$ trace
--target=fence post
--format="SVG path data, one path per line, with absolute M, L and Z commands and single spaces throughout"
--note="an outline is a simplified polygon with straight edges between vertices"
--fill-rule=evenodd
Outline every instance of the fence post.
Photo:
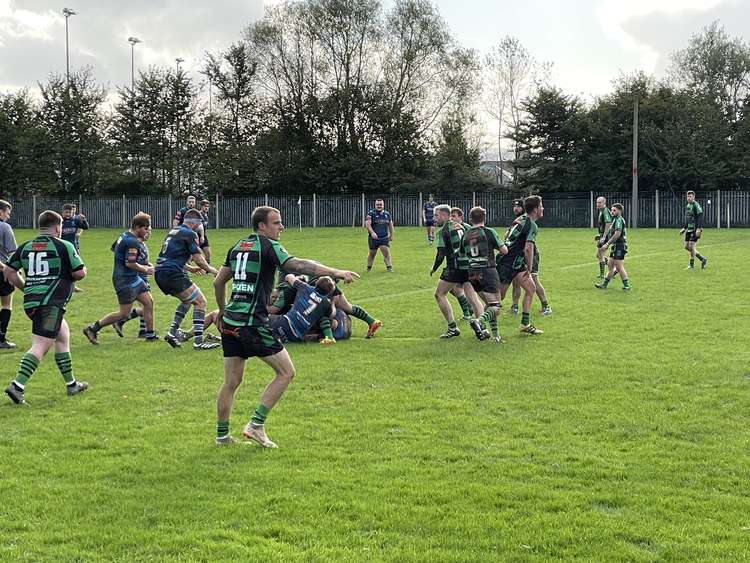
M 82 209 L 82 196 L 79 192 L 78 203 L 78 214 L 80 214 Z
M 726 228 L 730 230 L 730 205 L 729 200 L 727 200 L 726 205 Z
M 418 225 L 419 227 L 423 227 L 422 215 L 423 205 L 423 193 L 419 191 L 419 200 Z
M 316 228 L 317 224 L 317 218 L 316 199 L 316 195 L 317 194 L 313 193 L 313 215 L 312 213 L 313 228 Z
M 717 190 L 716 199 L 716 208 L 717 212 L 716 213 L 717 217 L 716 218 L 716 223 L 717 229 L 721 229 L 720 222 L 720 213 L 721 207 L 720 190 Z
M 472 207 L 476 207 L 476 192 L 473 191 L 472 194 Z
M 32 197 L 32 226 L 35 231 L 37 228 L 37 197 L 35 193 Z
M 594 201 L 593 190 L 590 190 L 590 228 L 593 229 L 594 227 Z
M 220 228 L 219 217 L 219 192 L 217 191 L 215 198 L 215 227 L 217 230 Z
M 126 198 L 124 194 L 122 196 L 122 228 L 125 229 L 126 227 Z
M 268 204 L 268 195 L 266 192 L 265 196 L 265 200 L 264 200 L 265 202 L 264 204 L 267 208 Z
M 365 224 L 365 216 L 366 212 L 365 205 L 365 195 L 366 194 L 362 193 L 361 198 L 361 217 L 362 225 L 364 228 Z
M 172 211 L 172 199 L 171 192 L 168 196 L 168 220 L 167 229 L 171 231 L 173 214 Z
M 659 196 L 659 191 L 658 188 L 655 192 L 655 206 L 654 210 L 655 216 L 655 229 L 659 229 Z

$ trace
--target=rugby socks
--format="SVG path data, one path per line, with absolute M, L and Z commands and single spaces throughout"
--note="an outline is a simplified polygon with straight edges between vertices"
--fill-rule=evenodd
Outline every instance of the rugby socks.
M 217 421 L 217 438 L 223 438 L 229 435 L 229 420 L 225 421 Z
M 319 325 L 321 330 L 326 338 L 330 339 L 334 339 L 331 327 L 330 319 L 328 317 L 324 317 L 319 321 Z
M 526 312 L 522 312 L 522 314 L 521 325 L 528 326 L 530 323 L 530 313 Z
M 599 263 L 600 275 L 603 276 L 605 271 L 606 263 L 605 261 L 600 261 Z
M 179 328 L 181 323 L 190 307 L 190 303 L 181 303 L 176 307 L 174 318 L 170 326 L 169 333 L 174 336 Z
M 549 307 L 549 305 L 548 301 L 541 301 L 541 305 L 543 309 L 545 309 Z
M 491 319 L 488 323 L 493 337 L 497 337 L 498 335 L 498 326 L 496 318 L 495 319 Z
M 70 386 L 77 383 L 73 374 L 72 363 L 70 352 L 55 353 L 55 360 L 58 368 L 64 379 L 66 384 Z
M 495 320 L 499 312 L 499 308 L 494 304 L 487 306 L 485 310 L 478 320 L 483 324 L 488 323 Z
M 146 333 L 146 322 L 144 317 L 140 315 L 139 320 L 139 332 L 144 333 Z
M 451 329 L 456 329 L 457 327 L 457 323 L 454 321 L 452 321 L 448 323 L 448 328 Z
M 259 402 L 253 414 L 251 419 L 251 423 L 256 426 L 263 426 L 269 413 L 271 409 L 266 407 Z
M 628 279 L 622 279 L 623 288 L 628 288 L 630 287 Z
M 200 345 L 203 340 L 203 336 L 205 320 L 205 310 L 194 308 L 193 311 L 193 327 L 194 341 L 196 345 Z
M 356 305 L 352 305 L 352 316 L 361 320 L 365 322 L 369 325 L 375 321 L 374 317 L 370 316 L 365 310 L 360 307 Z
M 19 365 L 16 376 L 13 383 L 19 388 L 23 389 L 28 380 L 29 380 L 38 366 L 40 360 L 30 353 L 26 353 L 22 358 Z
M 603 287 L 606 288 L 611 280 L 611 278 L 605 277 L 602 283 Z
M 98 320 L 96 322 L 89 325 L 89 327 L 92 331 L 96 333 L 100 331 L 102 327 L 101 326 Z
M 460 295 L 457 299 L 462 310 L 464 316 L 469 317 L 473 316 L 473 311 L 472 311 L 470 303 L 468 299 L 465 295 Z
M 6 336 L 7 330 L 10 320 L 12 311 L 9 309 L 0 309 L 0 342 L 6 341 Z
M 703 262 L 705 259 L 706 258 L 699 253 L 696 253 L 696 257 L 699 261 Z
M 693 268 L 694 266 L 694 260 L 692 257 L 689 261 L 689 267 Z

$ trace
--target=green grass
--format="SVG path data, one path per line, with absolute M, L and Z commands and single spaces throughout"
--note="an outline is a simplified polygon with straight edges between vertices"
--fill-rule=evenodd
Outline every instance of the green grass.
M 112 231 L 85 232 L 81 251 L 90 273 L 68 308 L 75 372 L 92 386 L 84 395 L 68 399 L 51 357 L 47 357 L 27 387 L 27 408 L 1 402 L 0 560 L 366 561 L 454 561 L 584 559 L 593 561 L 742 560 L 750 554 L 750 498 L 748 494 L 750 385 L 747 284 L 749 231 L 707 231 L 700 247 L 711 260 L 707 270 L 682 271 L 688 261 L 677 232 L 645 230 L 629 233 L 631 251 L 626 263 L 634 291 L 624 294 L 617 278 L 606 293 L 593 288 L 595 269 L 591 231 L 541 229 L 542 275 L 555 315 L 541 319 L 535 302 L 532 321 L 546 332 L 537 338 L 517 334 L 518 319 L 503 313 L 500 326 L 507 343 L 476 342 L 467 326 L 462 337 L 445 342 L 435 338 L 445 327 L 431 293 L 437 279 L 427 275 L 434 256 L 420 229 L 399 229 L 393 246 L 395 274 L 386 274 L 381 263 L 346 290 L 348 297 L 386 323 L 374 340 L 364 340 L 365 324 L 355 319 L 353 339 L 328 348 L 314 344 L 289 346 L 298 375 L 268 421 L 268 432 L 281 448 L 269 452 L 253 445 L 215 448 L 215 395 L 222 378 L 221 351 L 199 353 L 136 341 L 137 323 L 129 323 L 125 340 L 105 328 L 97 348 L 89 345 L 79 330 L 117 306 L 110 283 Z M 285 231 L 282 242 L 293 254 L 363 271 L 366 241 L 361 229 Z M 257 360 L 250 362 L 235 405 L 231 429 L 238 436 L 272 373 Z M 30 323 L 21 312 L 18 294 L 10 333 L 20 349 L 0 356 L 4 386 L 30 342 Z M 164 334 L 176 302 L 156 292 L 157 328 Z M 240 231 L 221 231 L 210 236 L 216 257 L 223 255 Z M 156 232 L 149 246 L 155 256 L 164 234 Z M 211 278 L 198 279 L 212 302 Z

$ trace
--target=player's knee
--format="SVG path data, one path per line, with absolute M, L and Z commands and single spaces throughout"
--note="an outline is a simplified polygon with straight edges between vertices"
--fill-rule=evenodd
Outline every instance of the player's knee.
M 288 381 L 292 380 L 296 374 L 296 369 L 292 366 L 280 368 L 277 372 L 277 376 Z

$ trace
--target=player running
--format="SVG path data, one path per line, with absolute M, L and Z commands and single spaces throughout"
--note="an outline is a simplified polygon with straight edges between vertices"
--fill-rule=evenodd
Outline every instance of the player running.
M 17 246 L 12 227 L 8 222 L 11 216 L 12 210 L 12 205 L 7 201 L 0 199 L 0 349 L 12 349 L 16 347 L 15 343 L 11 342 L 7 340 L 7 332 L 12 313 L 12 299 L 15 286 L 4 278 L 5 265 L 10 257 L 16 250 Z
M 270 317 L 270 325 L 272 329 L 282 342 L 303 342 L 310 329 L 317 326 L 322 332 L 324 337 L 319 341 L 326 345 L 335 343 L 331 325 L 331 319 L 335 314 L 335 308 L 330 299 L 335 287 L 333 279 L 328 276 L 319 277 L 313 286 L 291 274 L 286 274 L 285 281 L 297 291 L 292 308 L 285 314 Z
M 188 262 L 192 260 L 198 267 L 193 271 L 200 270 L 216 275 L 218 271 L 207 263 L 199 247 L 197 231 L 201 225 L 201 215 L 197 209 L 190 209 L 185 212 L 182 225 L 169 231 L 164 242 L 155 267 L 155 281 L 164 294 L 176 297 L 180 300 L 169 330 L 163 339 L 173 347 L 180 347 L 181 343 L 176 335 L 182 321 L 192 305 L 193 309 L 193 332 L 195 340 L 193 346 L 194 350 L 205 350 L 217 347 L 218 343 L 204 341 L 203 337 L 206 306 L 206 300 L 200 289 L 193 283 L 185 272 Z
M 543 331 L 530 324 L 530 311 L 536 289 L 532 275 L 535 243 L 538 230 L 536 220 L 543 216 L 543 208 L 541 196 L 529 196 L 524 201 L 524 207 L 525 215 L 520 216 L 512 225 L 506 241 L 508 252 L 497 262 L 497 268 L 501 284 L 500 286 L 501 300 L 505 295 L 508 287 L 518 276 L 517 282 L 524 291 L 522 306 L 522 317 L 519 329 L 523 333 L 535 335 L 543 334 Z
M 429 194 L 428 199 L 424 204 L 422 210 L 422 219 L 427 231 L 428 244 L 431 246 L 435 239 L 435 232 L 434 209 L 437 204 L 434 200 L 433 194 Z
M 145 332 L 144 337 L 148 342 L 157 340 L 154 330 L 153 298 L 145 276 L 154 274 L 153 266 L 139 264 L 142 242 L 138 239 L 145 239 L 146 234 L 151 228 L 151 217 L 144 213 L 138 213 L 132 218 L 130 230 L 121 234 L 113 245 L 114 261 L 112 281 L 120 308 L 84 328 L 83 333 L 91 344 L 98 345 L 97 334 L 105 326 L 116 325 L 115 331 L 122 337 L 122 323 L 136 316 L 142 315 L 145 322 Z M 133 305 L 137 300 L 142 306 L 140 310 L 134 309 Z
M 701 206 L 695 199 L 695 191 L 688 191 L 686 195 L 687 202 L 685 218 L 685 224 L 679 233 L 685 235 L 685 243 L 684 248 L 690 255 L 689 265 L 686 270 L 694 270 L 694 262 L 696 257 L 701 263 L 701 269 L 705 269 L 708 259 L 697 252 L 696 246 L 702 234 L 703 228 L 703 218 L 704 214 Z
M 475 292 L 482 297 L 486 305 L 483 313 L 469 323 L 480 341 L 490 337 L 490 333 L 484 329 L 484 324 L 489 324 L 493 339 L 497 342 L 503 342 L 499 334 L 496 320 L 500 310 L 500 282 L 497 270 L 495 257 L 496 251 L 502 255 L 507 254 L 508 250 L 495 230 L 485 226 L 486 218 L 486 210 L 478 206 L 470 209 L 469 216 L 471 228 L 465 232 L 460 243 L 459 255 L 466 257 L 468 264 L 468 279 Z
M 294 365 L 283 345 L 270 330 L 266 308 L 277 271 L 282 267 L 289 273 L 334 277 L 350 282 L 359 277 L 355 272 L 331 268 L 314 261 L 294 258 L 278 243 L 283 227 L 280 211 L 264 205 L 255 209 L 251 215 L 252 233 L 239 241 L 228 251 L 225 261 L 214 281 L 215 296 L 220 312 L 216 322 L 221 332 L 224 358 L 224 381 L 217 396 L 217 445 L 232 444 L 234 440 L 229 431 L 229 421 L 235 393 L 242 381 L 246 360 L 252 357 L 258 357 L 275 371 L 275 377 L 265 389 L 252 417 L 243 430 L 243 435 L 264 447 L 273 448 L 278 446 L 266 436 L 265 425 L 267 417 L 290 383 L 295 374 Z M 232 293 L 228 304 L 226 300 L 226 284 L 232 279 Z
M 71 297 L 73 281 L 83 279 L 86 275 L 86 269 L 72 244 L 61 239 L 63 219 L 58 213 L 47 209 L 38 217 L 39 233 L 36 238 L 19 246 L 6 264 L 5 275 L 8 281 L 24 292 L 24 310 L 32 322 L 32 346 L 22 357 L 15 378 L 4 392 L 17 404 L 25 404 L 25 387 L 47 351 L 54 346 L 56 364 L 66 384 L 66 392 L 70 397 L 88 389 L 88 383 L 76 381 L 73 371 L 70 350 L 70 332 L 68 324 L 64 318 L 65 306 Z M 25 282 L 19 273 L 22 268 L 25 274 Z
M 172 229 L 177 228 L 183 224 L 185 215 L 188 210 L 196 209 L 196 197 L 190 194 L 186 199 L 186 206 L 181 208 L 176 212 L 172 222 Z
M 596 207 L 599 211 L 597 223 L 598 229 L 598 234 L 594 238 L 597 248 L 596 256 L 599 264 L 599 273 L 598 278 L 603 280 L 607 261 L 606 254 L 607 246 L 602 244 L 608 239 L 613 220 L 606 203 L 606 198 L 601 196 L 596 199 Z
M 365 219 L 365 227 L 368 232 L 368 244 L 369 250 L 367 260 L 367 271 L 370 272 L 378 249 L 381 251 L 386 268 L 389 273 L 393 271 L 391 260 L 390 245 L 394 237 L 394 225 L 390 213 L 384 209 L 384 200 L 379 198 L 375 202 L 375 208 L 369 211 Z
M 600 244 L 605 247 L 610 246 L 611 250 L 608 273 L 602 282 L 594 286 L 600 289 L 606 289 L 611 280 L 617 271 L 620 275 L 624 291 L 631 291 L 627 273 L 624 267 L 624 261 L 627 251 L 626 224 L 624 218 L 624 209 L 623 205 L 619 203 L 614 203 L 611 209 L 611 214 L 613 218 L 609 238 Z
M 201 203 L 202 228 L 199 234 L 200 243 L 200 247 L 203 252 L 207 262 L 211 263 L 211 250 L 207 232 L 209 224 L 209 219 L 210 201 L 204 198 Z

